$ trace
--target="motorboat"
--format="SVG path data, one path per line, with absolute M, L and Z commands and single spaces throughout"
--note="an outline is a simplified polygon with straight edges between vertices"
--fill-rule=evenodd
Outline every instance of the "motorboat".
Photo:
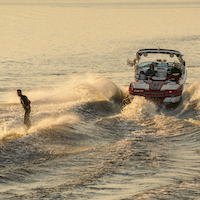
M 166 49 L 162 49 L 158 48 L 159 49 L 140 49 L 136 54 L 136 58 L 132 61 L 128 59 L 127 62 L 128 65 L 133 66 L 134 70 L 134 78 L 129 87 L 129 95 L 131 100 L 136 96 L 142 96 L 149 100 L 150 100 L 158 104 L 162 104 L 166 105 L 175 104 L 179 103 L 181 99 L 184 87 L 185 81 L 186 83 L 187 71 L 185 65 L 185 61 L 183 60 L 183 56 L 179 51 Z M 150 68 L 153 64 L 154 73 L 148 73 Z

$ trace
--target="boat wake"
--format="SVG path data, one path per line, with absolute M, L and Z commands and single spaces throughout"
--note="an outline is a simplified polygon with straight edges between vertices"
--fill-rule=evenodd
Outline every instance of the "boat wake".
M 47 99 L 40 101 L 37 97 L 32 104 L 31 120 L 33 121 L 33 126 L 28 131 L 22 122 L 22 117 L 18 115 L 21 110 L 20 104 L 14 104 L 1 107 L 2 111 L 2 115 L 5 119 L 1 124 L 2 129 L 0 143 L 1 175 L 0 182 L 9 187 L 7 183 L 20 182 L 31 185 L 32 190 L 20 193 L 16 185 L 16 191 L 0 193 L 0 196 L 11 198 L 26 199 L 40 197 L 45 194 L 48 198 L 53 198 L 56 193 L 70 195 L 68 191 L 73 190 L 75 199 L 77 199 L 76 192 L 80 187 L 84 188 L 98 181 L 98 188 L 102 185 L 107 188 L 110 188 L 112 184 L 121 184 L 121 179 L 126 183 L 133 184 L 138 181 L 150 181 L 158 189 L 147 192 L 151 197 L 152 193 L 156 196 L 163 192 L 159 191 L 160 182 L 155 185 L 155 177 L 161 177 L 165 185 L 164 190 L 171 186 L 166 184 L 166 180 L 172 180 L 176 178 L 175 174 L 182 176 L 190 172 L 197 158 L 190 158 L 191 163 L 180 160 L 180 156 L 184 150 L 184 155 L 189 155 L 191 147 L 199 154 L 199 149 L 196 149 L 195 141 L 198 140 L 199 130 L 199 122 L 198 117 L 199 107 L 198 82 L 194 83 L 184 94 L 185 97 L 178 107 L 173 110 L 163 112 L 159 110 L 156 104 L 142 97 L 136 96 L 131 103 L 124 105 L 123 103 L 124 97 L 122 89 L 112 82 L 105 79 L 101 79 L 84 82 L 80 82 L 72 87 L 66 87 L 70 96 L 65 93 L 59 93 L 58 97 L 52 93 L 54 98 L 46 98 L 50 92 L 43 90 L 42 97 Z M 183 140 L 184 147 L 176 141 Z M 180 168 L 182 161 L 187 167 Z M 171 166 L 174 166 L 174 173 L 171 173 Z M 193 142 L 190 146 L 186 145 L 188 141 Z M 35 92 L 31 91 L 27 96 L 31 96 Z M 58 184 L 57 180 L 57 173 L 60 177 Z M 144 186 L 143 190 L 146 191 L 149 187 Z M 38 183 L 39 187 L 35 187 L 35 183 Z M 41 179 L 47 180 L 44 184 Z M 136 187 L 135 192 L 141 189 Z M 176 187 L 182 186 L 180 182 Z M 143 197 L 142 193 L 138 198 Z M 113 190 L 113 195 L 117 192 Z
M 116 104 L 117 108 L 121 104 L 123 99 L 123 95 L 122 91 L 116 84 L 109 80 L 104 78 L 97 78 L 95 79 L 90 77 L 85 79 L 79 77 L 79 82 L 76 81 L 76 83 L 73 81 L 65 83 L 65 88 L 64 86 L 53 88 L 44 88 L 40 90 L 35 90 L 27 92 L 26 94 L 31 101 L 32 109 L 31 116 L 32 126 L 30 130 L 28 131 L 22 122 L 23 118 L 23 110 L 18 102 L 19 100 L 14 94 L 10 95 L 10 102 L 0 105 L 2 122 L 0 124 L 0 129 L 1 131 L 0 138 L 10 137 L 15 135 L 22 135 L 31 134 L 42 128 L 46 128 L 57 125 L 68 124 L 72 124 L 76 123 L 81 120 L 80 117 L 83 117 L 87 112 L 87 117 L 91 118 L 93 114 L 92 115 L 92 110 L 96 110 L 97 115 L 102 112 L 107 113 L 104 111 L 110 111 Z
M 188 90 L 184 92 L 182 101 L 181 102 L 181 103 L 175 112 L 176 113 L 178 117 L 185 119 L 193 118 L 198 118 L 200 109 L 200 81 L 197 81 L 190 85 L 191 86 L 187 89 Z

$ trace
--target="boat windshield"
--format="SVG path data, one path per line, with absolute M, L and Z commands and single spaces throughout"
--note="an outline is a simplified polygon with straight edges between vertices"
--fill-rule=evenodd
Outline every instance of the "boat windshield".
M 138 65 L 139 68 L 144 67 L 149 67 L 152 62 L 143 62 Z
M 149 65 L 153 62 L 143 62 L 139 64 L 138 67 L 140 68 L 146 66 L 151 66 Z
M 149 67 L 151 63 L 152 64 L 154 65 L 154 68 L 171 68 L 173 64 L 173 62 L 143 62 L 139 64 L 138 67 L 138 68 Z
M 137 69 L 137 73 L 140 73 L 142 71 L 146 73 L 146 71 L 150 68 L 150 64 L 153 64 L 154 66 L 154 70 L 156 71 L 161 68 L 166 69 L 164 70 L 168 70 L 172 68 L 173 62 L 143 62 L 139 64 Z

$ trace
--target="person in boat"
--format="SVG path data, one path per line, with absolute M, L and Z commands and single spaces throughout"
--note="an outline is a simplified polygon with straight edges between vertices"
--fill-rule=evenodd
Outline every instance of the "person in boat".
M 29 119 L 30 114 L 31 110 L 30 102 L 28 98 L 26 97 L 28 96 L 22 95 L 22 91 L 19 89 L 18 88 L 17 93 L 20 98 L 21 103 L 23 108 L 24 108 L 25 114 L 24 112 L 24 117 L 23 121 L 25 125 L 26 125 L 28 129 L 31 127 L 31 121 Z
M 146 71 L 146 75 L 147 77 L 150 76 L 155 76 L 156 74 L 156 73 L 154 69 L 154 65 L 152 64 L 150 64 L 150 68 Z
M 168 79 L 170 79 L 172 81 L 178 81 L 182 74 L 181 70 L 177 67 L 176 63 L 174 62 L 171 69 L 168 71 Z
M 179 73 L 179 78 L 180 78 L 182 74 L 181 70 L 177 67 L 176 63 L 173 63 L 173 65 L 170 71 L 172 76 L 173 73 Z

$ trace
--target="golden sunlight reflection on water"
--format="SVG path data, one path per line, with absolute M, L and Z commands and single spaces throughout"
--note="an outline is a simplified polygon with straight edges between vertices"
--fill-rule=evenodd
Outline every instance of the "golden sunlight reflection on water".
M 22 59 L 26 56 L 31 57 L 35 55 L 48 54 L 52 54 L 56 55 L 69 52 L 72 53 L 89 53 L 93 54 L 102 51 L 110 51 L 118 45 L 117 41 L 121 40 L 121 38 L 126 38 L 127 41 L 138 40 L 143 40 L 160 37 L 185 37 L 191 35 L 198 35 L 200 31 L 199 22 L 199 8 L 188 8 L 186 5 L 177 9 L 171 5 L 167 8 L 158 3 L 155 7 L 149 7 L 147 8 L 143 5 L 130 5 L 130 9 L 122 9 L 118 7 L 112 7 L 108 4 L 103 7 L 93 6 L 93 8 L 76 6 L 72 7 L 66 6 L 58 3 L 51 6 L 44 6 L 43 4 L 29 5 L 13 5 L 1 6 L 1 17 L 0 21 L 1 27 L 0 39 L 1 45 L 0 51 L 2 58 L 17 59 Z M 116 42 L 111 45 L 106 45 L 111 39 Z M 162 44 L 163 48 L 168 44 Z

